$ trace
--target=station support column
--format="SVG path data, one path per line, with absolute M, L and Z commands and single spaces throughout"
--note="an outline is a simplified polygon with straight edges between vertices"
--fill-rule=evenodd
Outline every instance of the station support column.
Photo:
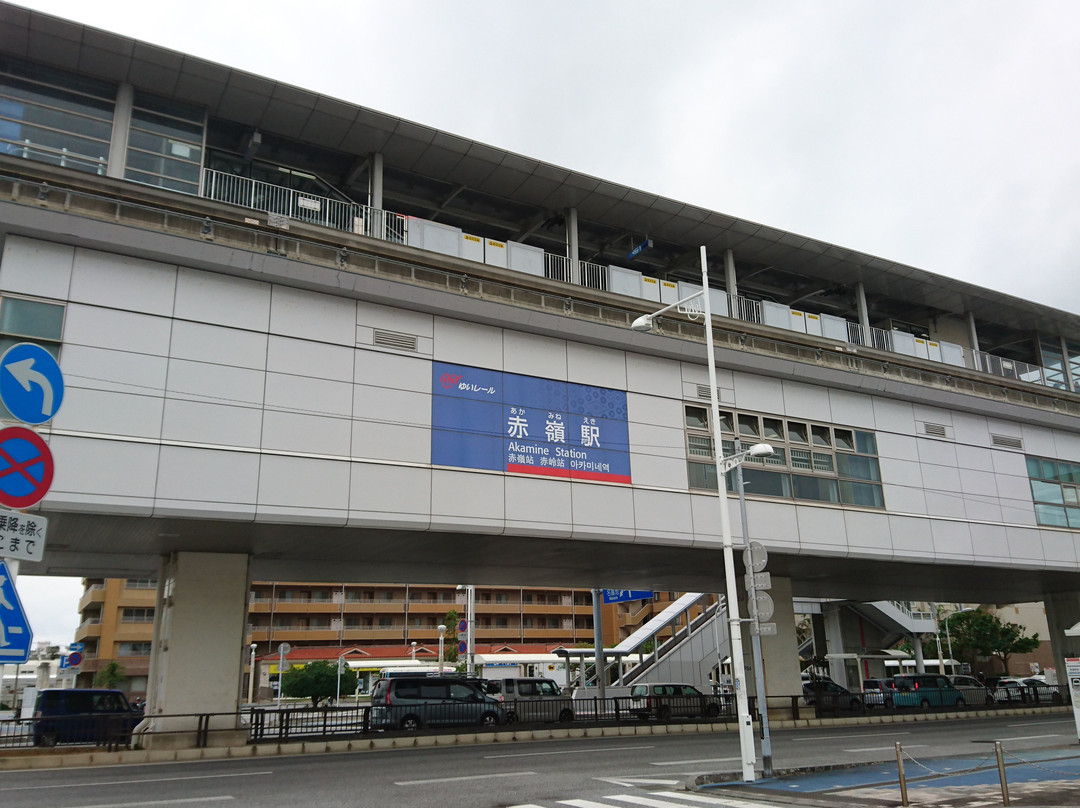
M 801 676 L 797 634 L 795 622 L 791 579 L 774 575 L 771 578 L 771 588 L 768 592 L 774 603 L 774 613 L 768 622 L 776 623 L 777 635 L 761 637 L 761 650 L 763 658 L 766 690 L 771 698 L 769 711 L 777 712 L 783 699 L 776 698 L 801 694 Z M 754 676 L 746 676 L 751 694 L 758 696 Z M 744 622 L 745 647 L 750 648 L 749 623 Z M 784 717 L 778 713 L 777 717 Z
M 247 616 L 248 555 L 239 554 L 177 552 L 163 558 L 159 576 L 145 725 L 152 731 L 139 742 L 149 748 L 177 748 L 194 746 L 199 714 L 216 714 L 210 721 L 209 745 L 226 745 L 243 731 L 237 729 L 235 714 L 238 710 L 245 651 L 244 639 Z
M 1067 685 L 1064 660 L 1068 657 L 1080 657 L 1080 637 L 1065 636 L 1065 630 L 1080 622 L 1080 592 L 1046 594 L 1043 599 L 1049 633 L 1049 639 L 1052 644 L 1058 684 Z

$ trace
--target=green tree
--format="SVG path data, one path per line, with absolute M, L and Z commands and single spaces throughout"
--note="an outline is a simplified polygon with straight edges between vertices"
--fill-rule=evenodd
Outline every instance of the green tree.
M 456 665 L 458 662 L 458 632 L 459 614 L 457 610 L 451 609 L 446 614 L 442 623 L 446 626 L 446 631 L 444 641 L 444 661 L 450 665 Z
M 114 661 L 108 663 L 96 672 L 93 679 L 93 686 L 111 689 L 115 689 L 126 680 L 126 675 L 122 666 Z
M 318 660 L 303 666 L 293 666 L 283 675 L 282 694 L 287 697 L 296 698 L 310 698 L 316 708 L 321 700 L 335 696 L 338 691 L 338 677 L 337 664 L 324 660 Z M 340 692 L 347 694 L 355 692 L 357 684 L 357 673 L 346 666 L 340 675 Z
M 1009 675 L 1009 658 L 1015 654 L 1029 653 L 1040 646 L 1038 634 L 1027 637 L 1022 626 L 1014 623 L 1003 622 L 995 615 L 984 611 L 954 612 L 947 618 L 948 634 L 955 655 L 967 659 L 973 663 L 977 656 L 996 658 L 1001 661 L 1004 673 Z

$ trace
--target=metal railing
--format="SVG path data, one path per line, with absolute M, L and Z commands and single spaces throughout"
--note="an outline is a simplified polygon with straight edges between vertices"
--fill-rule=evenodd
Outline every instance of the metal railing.
M 235 222 L 211 221 L 203 213 L 171 211 L 154 202 L 119 198 L 9 175 L 0 175 L 0 186 L 9 202 L 60 207 L 69 214 L 126 222 L 191 238 L 214 239 L 238 248 L 270 253 L 304 262 L 339 267 L 348 263 L 349 270 L 460 294 L 475 295 L 527 308 L 559 312 L 575 318 L 626 327 L 642 312 L 633 308 L 614 306 L 576 298 L 570 291 L 540 290 L 492 279 L 463 275 L 459 272 L 371 255 L 360 249 L 329 245 L 311 237 L 272 232 Z M 1055 389 L 1041 384 L 1033 390 L 1000 386 L 989 373 L 985 381 L 957 375 L 950 364 L 937 371 L 844 352 L 833 353 L 783 337 L 749 334 L 721 326 L 714 335 L 718 346 L 840 368 L 846 371 L 891 378 L 1057 413 L 1080 415 L 1080 405 L 1066 398 L 1047 394 Z M 361 206 L 364 234 L 378 239 L 380 231 L 388 241 L 405 241 L 407 217 Z M 664 333 L 684 339 L 704 341 L 703 324 L 673 317 L 664 319 Z M 761 323 L 759 302 L 731 296 L 731 314 L 744 322 Z

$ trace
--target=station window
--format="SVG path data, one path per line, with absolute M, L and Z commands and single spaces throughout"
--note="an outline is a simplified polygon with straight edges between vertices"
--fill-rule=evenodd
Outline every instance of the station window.
M 165 100 L 136 90 L 132 111 L 125 170 L 125 179 L 190 194 L 198 194 L 205 123 L 205 113 L 203 109 L 171 100 Z
M 752 443 L 767 442 L 773 449 L 773 456 L 748 459 L 741 465 L 746 491 L 755 495 L 833 503 L 883 509 L 884 503 L 875 435 L 869 432 L 824 424 L 790 420 L 763 414 L 722 410 L 720 414 L 721 452 L 725 456 L 735 453 L 735 424 L 742 449 Z M 689 404 L 684 407 L 688 477 L 690 489 L 716 490 L 717 484 L 709 409 Z M 726 488 L 735 491 L 735 474 L 733 470 L 727 475 Z
M 1026 460 L 1037 522 L 1041 525 L 1074 529 L 1080 529 L 1080 463 L 1076 463 L 1028 456 Z
M 116 645 L 116 655 L 119 657 L 149 657 L 151 654 L 152 643 L 148 641 L 144 642 L 121 642 Z
M 121 613 L 121 622 L 130 623 L 136 622 L 138 623 L 153 622 L 154 618 L 154 608 L 124 608 Z

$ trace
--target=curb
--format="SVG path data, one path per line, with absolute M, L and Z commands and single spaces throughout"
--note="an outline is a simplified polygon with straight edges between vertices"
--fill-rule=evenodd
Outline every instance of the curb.
M 738 725 L 725 723 L 703 724 L 646 724 L 544 728 L 524 730 L 505 730 L 492 733 L 468 733 L 437 735 L 409 735 L 368 737 L 346 740 L 297 741 L 278 744 L 258 744 L 187 749 L 132 749 L 112 752 L 73 747 L 71 752 L 44 754 L 19 754 L 19 750 L 0 751 L 0 772 L 37 769 L 51 769 L 246 758 L 366 752 L 463 745 L 518 743 L 570 739 L 682 734 L 738 732 Z M 771 727 L 783 729 L 848 726 L 982 718 L 1071 713 L 1070 706 L 1045 708 L 1017 708 L 991 711 L 897 714 L 843 718 L 805 719 L 783 719 L 770 722 Z M 775 776 L 850 768 L 864 764 L 837 764 L 828 766 L 777 770 Z M 740 775 L 734 773 L 699 776 L 713 783 L 730 782 Z

